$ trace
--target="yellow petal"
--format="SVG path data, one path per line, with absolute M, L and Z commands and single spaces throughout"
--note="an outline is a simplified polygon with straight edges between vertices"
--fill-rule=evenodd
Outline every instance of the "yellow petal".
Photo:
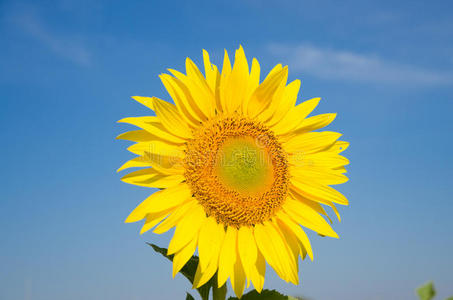
M 233 290 L 234 291 L 237 298 L 241 298 L 245 287 L 246 276 L 240 259 L 236 259 L 234 266 L 234 277 L 232 277 L 231 282 Z M 236 256 L 239 256 L 239 253 L 236 253 Z M 242 246 L 238 245 L 238 248 Z
M 223 110 L 220 98 L 220 83 L 222 78 L 217 67 L 218 66 L 213 65 L 214 73 L 215 71 L 217 78 L 216 76 L 215 89 L 213 91 L 215 98 L 215 113 L 217 114 L 221 112 L 223 112 Z
M 332 146 L 341 135 L 340 133 L 334 132 L 324 131 L 322 132 L 312 132 L 306 133 L 292 137 L 291 139 L 283 143 L 284 149 L 289 153 L 301 153 L 304 155 L 322 151 Z
M 144 117 L 130 117 L 119 120 L 118 123 L 126 123 L 134 125 L 143 129 L 147 132 L 154 136 L 168 141 L 173 143 L 182 144 L 186 142 L 186 138 L 182 138 L 170 133 L 167 129 L 163 127 L 158 118 L 154 116 L 148 116 Z
M 214 256 L 218 257 L 220 248 L 224 238 L 225 232 L 222 225 L 217 223 L 213 217 L 209 217 L 200 230 L 198 249 L 200 262 L 201 271 L 205 271 Z
M 269 264 L 283 280 L 288 281 L 294 281 L 294 276 L 293 272 L 294 268 L 293 264 L 295 263 L 293 260 L 289 259 L 286 246 L 277 230 L 275 228 L 270 222 L 266 222 L 263 224 L 259 224 L 255 225 L 255 238 L 259 249 Z
M 330 206 L 336 215 L 339 222 L 341 222 L 341 217 L 337 209 L 334 204 L 331 204 Z
M 260 67 L 259 63 L 256 58 L 253 58 L 252 63 L 250 75 L 250 77 L 248 81 L 247 90 L 244 100 L 242 104 L 242 111 L 246 113 L 247 109 L 248 103 L 251 97 L 259 85 L 260 75 Z
M 212 92 L 215 93 L 218 77 L 218 75 L 216 71 L 210 61 L 209 54 L 206 50 L 203 49 L 203 59 L 205 71 L 206 80 Z
M 174 105 L 158 98 L 154 97 L 154 103 L 153 104 L 155 109 L 156 115 L 159 119 L 163 126 L 169 131 L 182 138 L 191 138 L 192 134 L 187 124 L 181 116 Z
M 178 157 L 161 155 L 154 155 L 149 153 L 145 153 L 146 158 L 154 169 L 162 174 L 169 175 L 181 175 L 184 173 L 184 169 L 182 165 L 182 157 Z
M 342 174 L 346 173 L 347 171 L 345 167 L 338 167 L 336 168 L 335 169 L 335 170 Z
M 324 199 L 320 199 L 312 200 L 314 199 L 309 199 L 303 196 L 298 188 L 294 186 L 291 186 L 290 189 L 290 194 L 298 200 L 303 199 L 307 199 L 307 201 L 316 202 L 329 206 L 333 209 L 339 221 L 341 221 L 341 219 L 338 211 L 335 206 L 331 201 Z
M 212 64 L 209 59 L 209 54 L 203 49 L 203 57 L 205 68 L 206 82 L 208 86 L 209 94 L 209 99 L 211 99 L 209 103 L 205 103 L 209 109 L 203 111 L 209 111 L 212 117 L 219 112 L 223 111 L 222 106 L 220 100 L 220 89 L 221 75 L 216 65 Z
M 224 224 L 217 224 L 214 220 L 215 224 L 211 223 L 210 228 L 211 226 L 213 236 L 211 241 L 212 245 L 212 249 L 208 250 L 206 248 L 206 244 L 203 246 L 205 249 L 201 255 L 200 250 L 200 246 L 202 230 L 206 232 L 211 230 L 204 230 L 205 226 L 204 225 L 200 231 L 199 244 L 199 251 L 200 259 L 195 276 L 193 286 L 197 288 L 201 286 L 211 279 L 212 277 L 218 269 L 219 260 L 220 252 L 220 248 L 225 235 Z M 207 266 L 203 267 L 202 262 L 202 257 L 206 254 L 206 250 L 207 251 L 212 253 L 207 255 L 210 256 L 209 260 L 207 262 Z M 204 238 L 205 242 L 210 240 L 205 236 Z M 210 222 L 209 219 L 204 223 Z M 204 258 L 206 262 L 206 256 Z
M 206 269 L 207 270 L 202 271 L 201 268 L 201 264 L 199 263 L 194 277 L 193 288 L 198 288 L 200 287 L 210 280 L 217 270 L 218 264 L 218 252 L 217 254 L 217 259 L 211 260 L 211 261 Z
M 184 170 L 182 164 L 184 156 L 183 147 L 178 145 L 172 144 L 159 139 L 146 142 L 140 142 L 132 145 L 127 149 L 133 153 L 142 156 L 126 165 L 124 165 L 119 169 L 121 170 L 127 167 L 136 166 L 140 166 L 139 163 L 143 166 L 151 166 L 158 172 L 165 175 L 183 174 Z
M 331 169 L 315 167 L 308 165 L 304 165 L 306 166 L 291 167 L 290 172 L 291 176 L 295 177 L 300 181 L 314 182 L 325 185 L 332 185 L 341 184 L 347 182 L 348 178 L 344 175 Z
M 117 171 L 118 172 L 128 168 L 141 167 L 148 167 L 152 166 L 150 164 L 146 158 L 142 156 L 138 156 L 140 157 L 137 157 L 128 161 L 121 166 Z M 144 174 L 146 174 L 145 172 Z
M 264 122 L 269 119 L 270 115 L 272 115 L 273 111 L 280 101 L 281 100 L 277 98 L 281 95 L 279 95 L 280 88 L 285 86 L 287 78 L 287 74 L 281 81 L 276 91 L 272 94 L 272 99 L 267 107 L 265 108 L 263 112 L 257 115 L 257 120 Z M 244 101 L 243 106 L 243 112 L 247 113 L 248 104 L 252 96 L 258 87 L 259 87 L 259 78 L 255 79 L 256 85 L 249 87 L 254 89 L 248 93 L 246 101 Z M 263 82 L 271 80 L 273 76 L 282 71 L 283 67 L 281 64 L 277 64 L 267 75 Z M 253 62 L 257 61 L 255 68 L 257 68 L 256 72 L 260 72 L 260 67 L 257 60 L 255 58 Z M 252 71 L 254 67 L 252 63 Z M 260 74 L 258 73 L 258 77 Z M 252 78 L 252 72 L 251 76 Z
M 116 139 L 129 140 L 129 141 L 140 142 L 148 141 L 152 139 L 153 139 L 153 135 L 144 130 L 132 130 L 134 131 L 130 131 L 123 133 L 116 137 Z
M 321 201 L 325 200 L 329 201 L 343 205 L 347 205 L 348 201 L 345 196 L 331 187 L 313 182 L 304 182 L 296 178 L 292 178 L 291 182 L 294 188 L 299 194 L 308 199 L 322 203 Z
M 276 226 L 279 230 L 282 236 L 289 248 L 297 265 L 299 256 L 299 254 L 303 253 L 303 249 L 300 248 L 301 244 L 295 235 L 281 220 L 274 221 Z
M 294 134 L 300 134 L 306 132 L 314 131 L 327 126 L 331 123 L 333 122 L 336 117 L 337 113 L 329 113 L 325 114 L 322 114 L 314 116 L 304 119 L 300 125 L 293 130 L 295 130 Z
M 266 76 L 264 80 L 264 81 L 268 80 L 278 73 L 279 73 L 283 70 L 283 66 L 282 64 L 278 64 L 274 66 L 269 72 Z
M 286 235 L 284 234 L 280 225 L 274 218 L 271 223 L 278 233 L 283 242 L 286 247 L 286 251 L 281 251 L 282 257 L 287 260 L 287 263 L 290 267 L 291 274 L 292 275 L 288 276 L 290 282 L 296 285 L 300 284 L 299 283 L 298 272 L 298 257 L 300 252 L 299 243 L 297 239 L 290 233 Z
M 286 84 L 287 80 L 287 72 L 286 75 L 281 81 L 280 84 L 274 94 L 272 100 L 267 108 L 257 116 L 257 120 L 261 121 L 262 122 L 269 126 L 269 123 L 272 123 L 273 116 L 277 109 L 280 105 Z
M 225 112 L 232 113 L 240 108 L 242 108 L 242 104 L 246 95 L 249 77 L 248 64 L 242 46 L 236 51 L 235 58 L 235 62 L 230 74 L 223 79 L 220 84 L 220 94 L 222 106 Z
M 323 215 L 327 217 L 329 220 L 331 224 L 332 222 L 332 221 L 324 209 L 319 203 L 305 198 L 299 194 L 297 193 L 292 192 L 291 188 L 288 196 L 295 200 L 303 202 L 309 206 L 318 213 Z
M 188 211 L 197 205 L 197 202 L 193 199 L 173 209 L 173 210 L 169 217 L 167 218 L 154 229 L 153 232 L 157 234 L 161 234 L 166 232 L 177 225 L 179 221 L 183 218 Z
M 260 293 L 262 290 L 264 285 L 265 275 L 266 266 L 264 257 L 259 250 L 257 253 L 257 259 L 255 265 L 253 266 L 251 270 L 250 279 L 251 279 L 255 289 Z
M 282 276 L 283 272 L 281 265 L 278 259 L 278 255 L 275 254 L 276 250 L 273 245 L 269 235 L 265 227 L 261 224 L 256 224 L 254 232 L 255 238 L 258 248 L 263 255 L 266 261 L 276 272 L 282 278 L 287 276 Z
M 147 107 L 152 110 L 154 110 L 153 101 L 151 97 L 133 96 L 132 97 L 132 98 L 141 104 Z
M 171 209 L 168 209 L 168 210 L 152 213 L 146 215 L 146 219 L 145 223 L 141 229 L 140 234 L 142 234 L 146 232 L 155 226 L 164 219 L 166 218 L 171 211 Z
M 337 153 L 337 154 L 342 152 L 346 150 L 349 146 L 349 143 L 344 141 L 338 141 L 328 149 L 327 150 L 327 151 L 331 151 Z
M 192 194 L 189 187 L 184 183 L 182 183 L 172 187 L 166 189 L 155 192 L 136 207 L 127 218 L 125 222 L 127 223 L 136 222 L 142 220 L 147 214 L 162 211 L 174 207 L 183 203 L 192 197 Z
M 264 80 L 255 91 L 251 97 L 247 106 L 247 115 L 253 119 L 269 106 L 273 98 L 275 93 L 278 89 L 282 81 L 287 78 L 288 72 L 288 68 L 286 67 L 280 71 Z
M 196 249 L 197 243 L 197 237 L 194 237 L 189 243 L 174 255 L 173 262 L 173 270 L 172 274 L 173 278 L 175 277 L 178 272 L 182 269 L 187 262 L 193 255 Z
M 305 155 L 301 152 L 296 153 L 296 155 L 288 155 L 288 161 L 291 165 L 295 167 L 306 166 L 311 166 L 316 168 L 333 169 L 344 166 L 349 164 L 349 160 L 346 158 L 338 154 L 333 151 L 321 151 L 323 152 L 314 153 Z
M 161 155 L 175 157 L 184 158 L 184 147 L 177 145 L 168 143 L 161 140 L 151 140 L 153 141 L 139 142 L 134 144 L 127 148 L 127 150 L 137 155 L 145 155 L 146 152 L 152 155 Z
M 258 254 L 258 251 L 254 237 L 253 232 L 251 228 L 247 226 L 241 226 L 238 232 L 238 245 L 240 245 L 238 248 L 239 255 L 247 278 L 252 279 L 253 283 L 252 273 L 256 263 Z
M 182 73 L 172 69 L 168 69 L 176 78 L 173 79 L 184 94 L 188 105 L 193 114 L 196 114 L 195 118 L 200 121 L 204 121 L 214 115 L 215 101 L 214 94 L 205 79 L 201 74 L 195 64 L 190 59 L 186 59 L 186 63 L 188 70 L 188 76 Z M 193 123 L 197 126 L 200 125 Z
M 175 103 L 178 110 L 181 114 L 185 121 L 195 127 L 199 126 L 200 122 L 206 120 L 206 116 L 203 114 L 195 103 L 192 97 L 188 86 L 187 85 L 187 81 L 189 81 L 186 76 L 178 72 L 177 74 L 181 74 L 181 77 L 175 78 L 167 74 L 162 74 L 159 76 L 166 89 L 172 98 Z
M 222 77 L 229 75 L 231 72 L 231 65 L 228 54 L 226 48 L 224 51 L 224 59 L 222 69 L 222 74 L 221 72 Z
M 227 82 L 232 70 L 230 61 L 227 50 L 225 48 L 224 54 L 224 58 L 221 75 L 220 74 L 220 79 L 218 85 L 218 92 L 216 100 L 217 104 L 217 109 L 221 112 L 227 112 L 226 102 L 224 101 L 225 97 L 223 94 L 224 92 L 224 88 Z
M 298 125 L 302 123 L 307 116 L 313 111 L 318 104 L 321 98 L 314 98 L 301 103 L 295 107 L 294 107 L 286 114 L 282 120 L 272 127 L 272 130 L 278 135 L 283 135 L 292 132 Z
M 122 165 L 117 171 L 118 172 L 127 168 L 136 167 L 147 167 L 151 166 L 153 168 L 153 172 L 157 175 L 182 175 L 184 171 L 182 164 L 183 156 L 182 148 L 178 148 L 159 141 L 148 142 L 138 143 L 131 146 L 127 149 L 130 151 L 141 156 L 131 160 Z M 124 179 L 138 175 L 146 175 L 146 172 L 140 173 L 137 171 L 133 176 L 126 175 Z M 155 180 L 161 179 L 163 176 L 156 176 Z M 127 181 L 129 183 L 136 184 L 131 182 Z M 175 156 L 169 156 L 173 154 Z M 178 176 L 173 178 L 179 178 Z
M 207 82 L 205 78 L 199 70 L 195 63 L 189 58 L 186 59 L 186 66 L 187 78 L 191 79 L 186 83 L 193 96 L 198 106 L 204 114 L 208 117 L 214 116 L 215 101 L 214 94 Z
M 309 206 L 302 202 L 287 198 L 283 207 L 284 211 L 299 224 L 312 230 L 323 235 L 338 238 L 338 236 L 331 227 L 322 216 L 321 216 Z
M 187 214 L 179 223 L 176 227 L 176 229 L 172 239 L 169 244 L 167 254 L 170 255 L 176 253 L 191 241 L 198 234 L 201 227 L 207 218 L 204 210 L 199 204 L 190 211 Z
M 236 228 L 232 227 L 228 227 L 222 246 L 220 252 L 219 264 L 218 275 L 218 286 L 221 287 L 225 283 L 229 276 L 232 276 L 234 270 L 234 266 L 236 259 L 237 230 Z
M 282 96 L 276 109 L 271 119 L 267 122 L 268 126 L 273 126 L 277 123 L 281 121 L 291 109 L 295 106 L 297 99 L 298 94 L 300 87 L 300 80 L 295 80 L 289 84 L 284 88 Z
M 307 252 L 311 260 L 313 260 L 313 253 L 310 241 L 309 241 L 308 237 L 301 227 L 292 220 L 287 214 L 282 211 L 280 211 L 277 215 L 279 220 L 289 227 L 288 228 L 296 235 L 296 236 L 303 246 L 304 248 Z
M 145 168 L 147 169 L 138 170 L 130 173 L 126 175 L 121 178 L 122 181 L 127 183 L 145 187 L 164 188 L 168 188 L 176 185 L 180 183 L 185 180 L 185 176 L 177 174 L 173 175 L 169 175 L 163 174 L 159 172 L 152 168 Z

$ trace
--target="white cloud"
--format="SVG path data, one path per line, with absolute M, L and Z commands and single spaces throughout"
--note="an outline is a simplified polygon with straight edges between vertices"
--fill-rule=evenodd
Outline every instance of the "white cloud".
M 24 10 L 24 11 L 11 14 L 9 20 L 26 33 L 46 46 L 50 51 L 59 56 L 79 65 L 86 66 L 90 64 L 91 60 L 91 54 L 82 42 L 82 41 L 75 36 L 67 35 L 62 36 L 52 32 L 38 16 L 30 10 Z
M 284 57 L 292 69 L 298 71 L 324 79 L 329 79 L 351 81 L 376 82 L 382 83 L 401 84 L 431 85 L 448 84 L 453 83 L 453 73 L 425 69 L 418 67 L 384 60 L 376 56 L 370 55 L 366 55 L 345 51 L 339 51 L 332 49 L 325 49 L 305 44 L 294 46 L 290 46 L 278 44 L 272 44 L 267 47 L 271 53 L 277 56 Z

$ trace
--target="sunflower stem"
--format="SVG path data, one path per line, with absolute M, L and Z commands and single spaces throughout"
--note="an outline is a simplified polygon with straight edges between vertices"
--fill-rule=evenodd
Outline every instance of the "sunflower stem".
M 226 299 L 227 289 L 226 284 L 222 285 L 224 286 L 218 288 L 215 286 L 213 286 L 213 300 L 224 300 Z

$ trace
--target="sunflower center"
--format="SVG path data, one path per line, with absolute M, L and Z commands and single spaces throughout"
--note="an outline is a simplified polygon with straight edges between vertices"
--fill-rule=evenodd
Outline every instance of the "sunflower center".
M 288 181 L 289 176 L 286 155 L 277 139 L 269 129 L 261 124 L 237 115 L 225 117 L 219 117 L 206 123 L 194 134 L 194 138 L 188 143 L 184 160 L 185 176 L 194 196 L 203 207 L 208 215 L 215 217 L 217 221 L 229 226 L 249 226 L 266 221 L 273 217 L 280 208 L 286 198 Z
M 272 183 L 273 175 L 273 167 L 266 149 L 258 146 L 255 140 L 250 137 L 232 137 L 227 139 L 219 149 L 216 164 L 216 171 L 219 179 L 225 186 L 242 194 L 247 195 L 256 194 L 265 189 Z

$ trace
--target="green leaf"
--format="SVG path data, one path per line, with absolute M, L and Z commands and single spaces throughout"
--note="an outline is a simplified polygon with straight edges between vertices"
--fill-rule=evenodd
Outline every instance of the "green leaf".
M 253 290 L 246 294 L 240 299 L 243 300 L 264 300 L 262 299 L 269 300 L 287 300 L 294 299 L 296 298 L 286 296 L 274 290 L 264 290 L 260 293 L 259 293 L 255 290 Z M 231 297 L 227 300 L 237 300 L 239 299 L 235 297 Z
M 214 300 L 224 300 L 226 296 L 227 290 L 226 285 L 225 285 L 217 289 L 217 272 L 209 281 L 202 286 L 196 289 L 203 300 L 208 300 L 211 288 L 213 289 L 213 294 Z M 194 278 L 198 264 L 199 260 L 198 256 L 192 256 L 187 263 L 183 267 L 180 272 L 182 274 L 193 284 Z M 150 243 L 146 243 L 150 246 L 156 251 L 168 259 L 168 260 L 173 261 L 174 255 L 167 255 L 167 249 L 159 247 Z M 185 299 L 190 299 L 189 297 Z
M 423 285 L 418 288 L 417 288 L 416 292 L 420 299 L 421 300 L 432 300 L 435 295 L 436 294 L 432 280 Z
M 186 294 L 186 300 L 196 300 L 194 298 L 191 294 L 187 293 Z
M 444 300 L 453 300 L 453 296 L 451 297 L 450 297 Z
M 198 266 L 198 257 L 194 256 L 192 256 L 180 272 L 192 283 L 193 283 L 194 278 L 197 266 Z M 157 247 L 159 246 L 150 243 L 146 243 L 150 246 L 157 252 L 159 253 L 168 259 L 168 260 L 173 261 L 173 259 L 174 255 L 167 255 L 167 249 L 165 248 Z

